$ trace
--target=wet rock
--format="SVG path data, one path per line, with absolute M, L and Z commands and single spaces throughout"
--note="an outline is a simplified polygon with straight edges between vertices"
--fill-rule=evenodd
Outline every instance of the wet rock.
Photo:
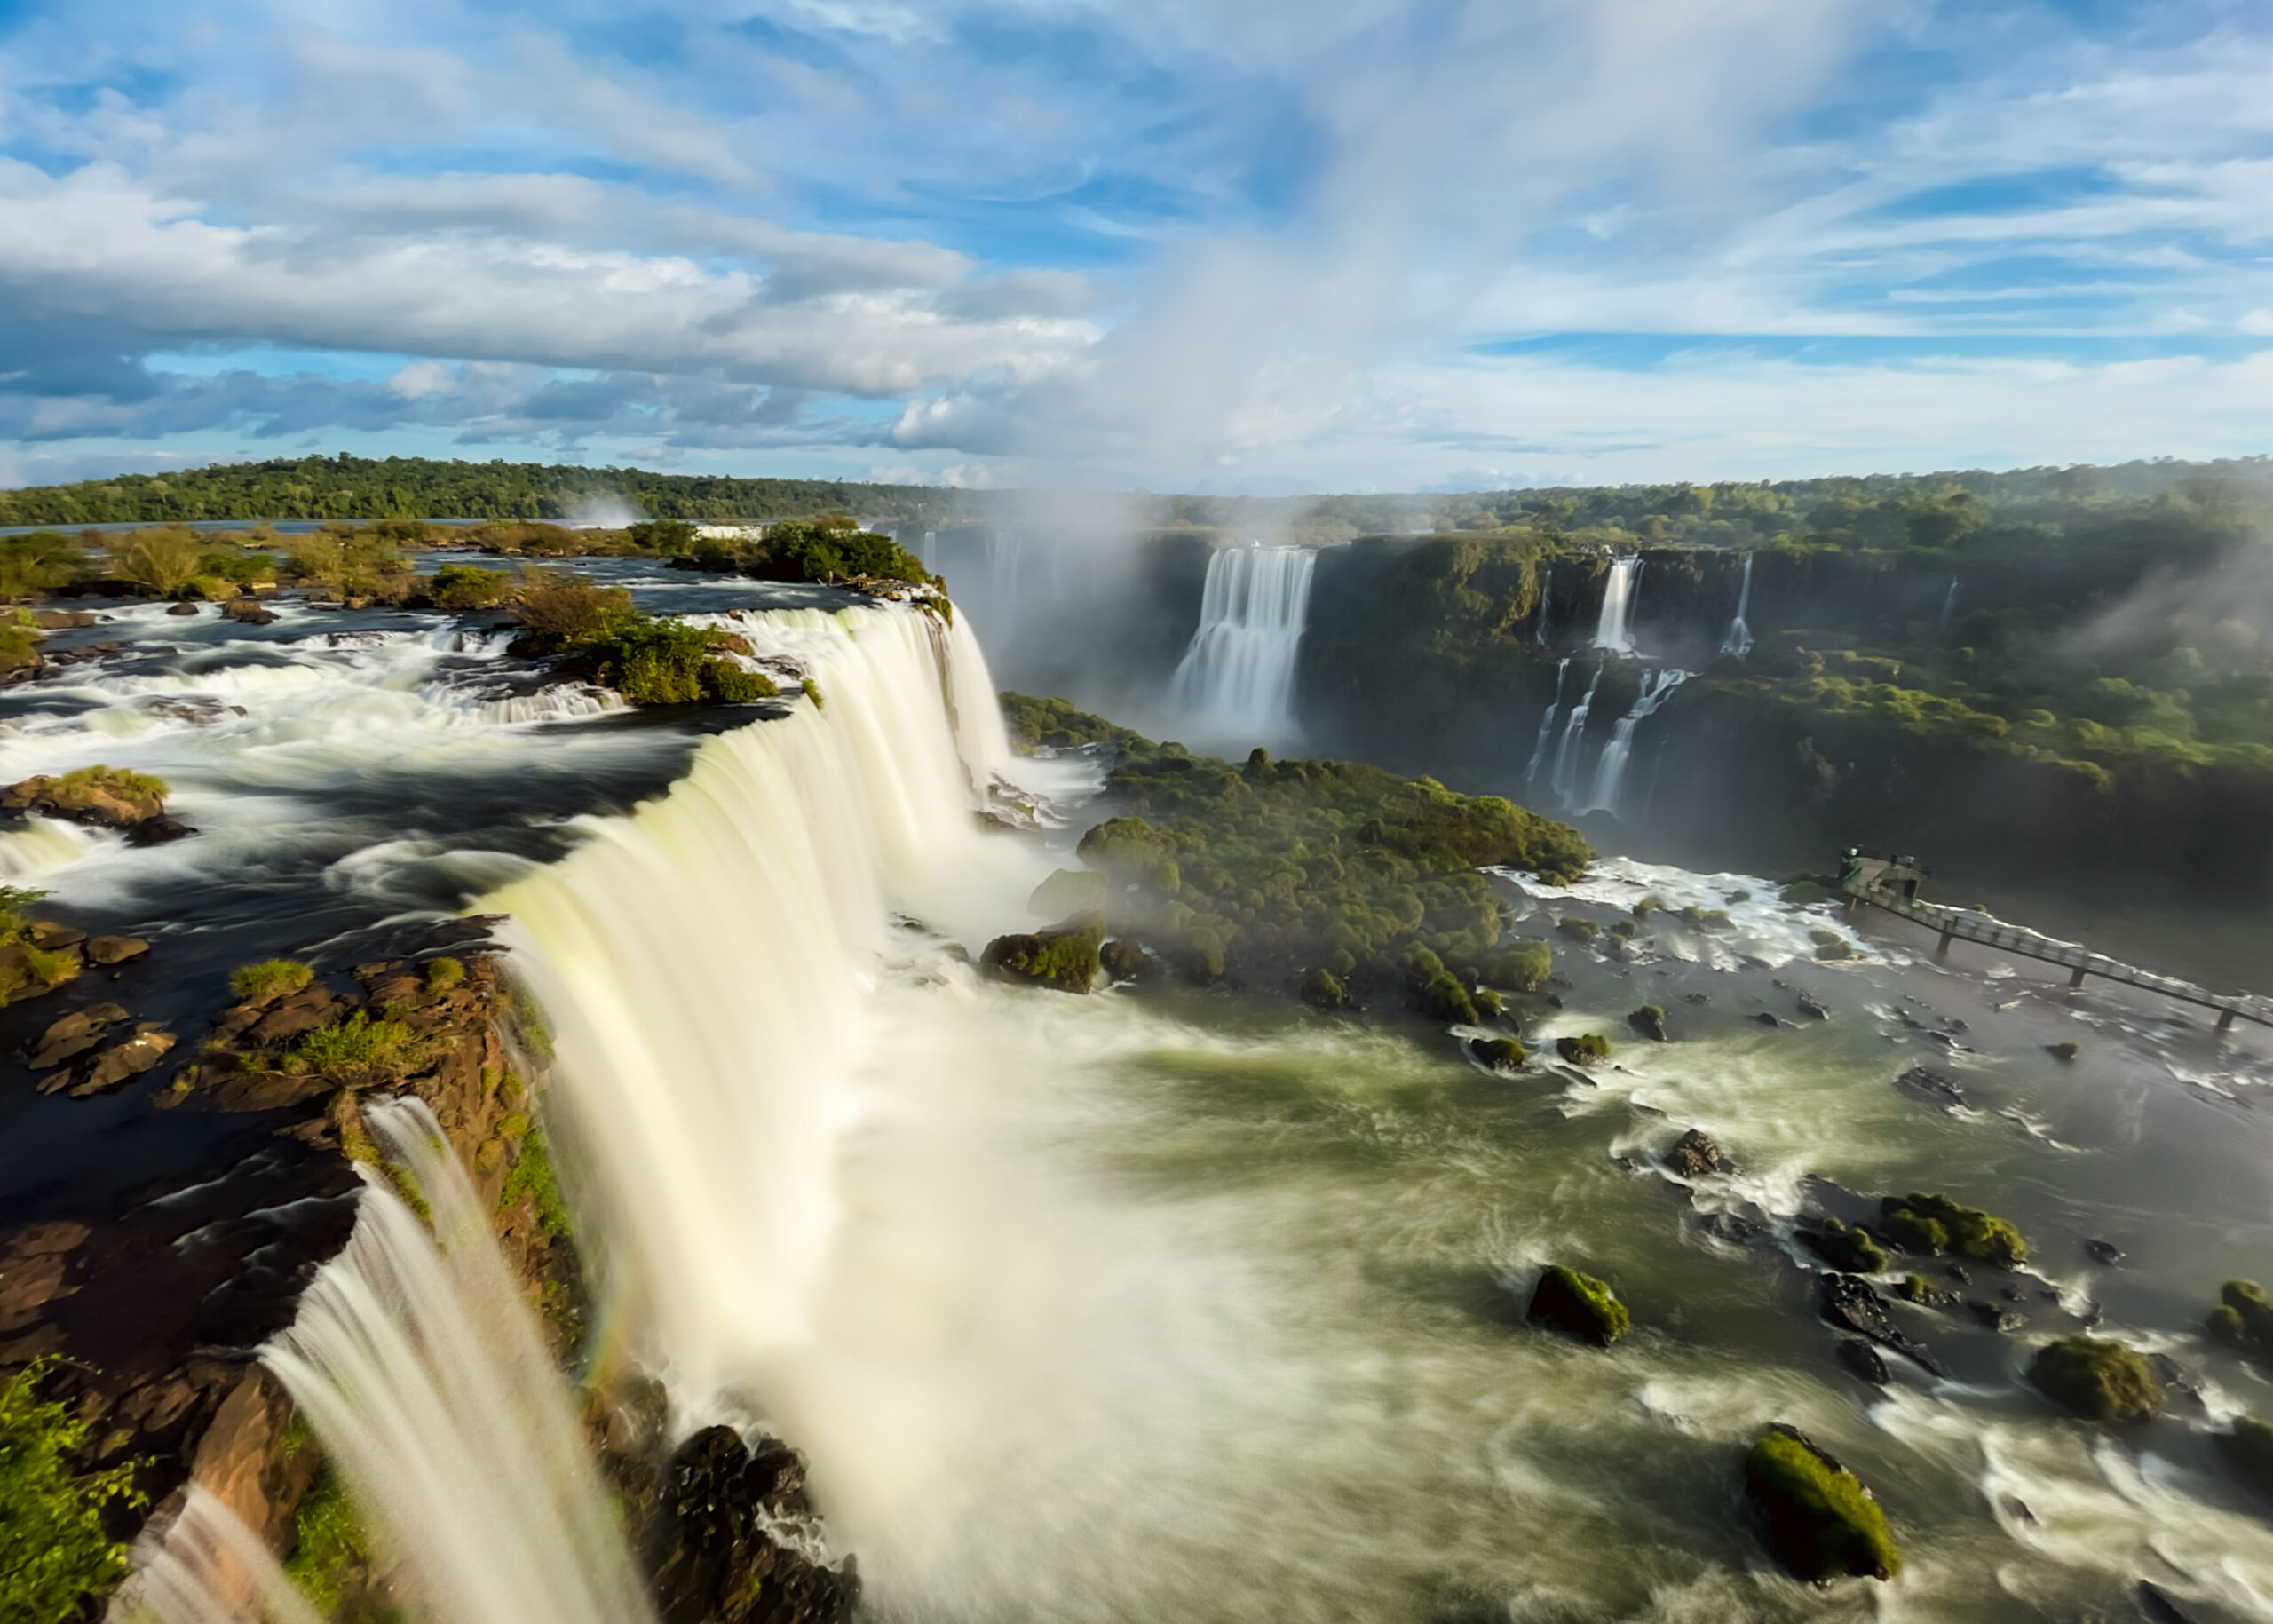
M 86 956 L 93 963 L 105 966 L 119 964 L 141 956 L 149 951 L 150 944 L 147 939 L 135 937 L 100 935 L 91 939 L 86 946 Z
M 1606 1283 L 1562 1264 L 1543 1271 L 1526 1312 L 1532 1321 L 1556 1326 L 1580 1340 L 1606 1348 L 1627 1332 L 1631 1322 L 1628 1311 Z
M 1645 1040 L 1659 1042 L 1669 1042 L 1665 1025 L 1665 1010 L 1657 1005 L 1644 1005 L 1631 1012 L 1627 1018 L 1629 1027 Z
M 64 776 L 38 775 L 16 783 L 0 796 L 0 807 L 104 828 L 130 829 L 163 812 L 162 787 L 152 780 L 97 766 Z
M 1837 1353 L 1841 1364 L 1860 1379 L 1872 1385 L 1884 1387 L 1891 1382 L 1891 1374 L 1883 1357 L 1871 1343 L 1857 1337 L 1841 1337 L 1837 1340 Z
M 1953 1079 L 1923 1066 L 1911 1068 L 1895 1078 L 1895 1086 L 1905 1093 L 1946 1109 L 1966 1105 L 1966 1096 Z
M 118 1088 L 154 1067 L 179 1040 L 156 1022 L 139 1023 L 125 1041 L 96 1054 L 67 1088 L 72 1097 L 86 1097 Z
M 273 624 L 280 617 L 255 598 L 240 597 L 224 601 L 220 606 L 220 614 L 226 618 L 237 622 L 252 625 Z
M 66 1015 L 50 1025 L 40 1037 L 28 1060 L 32 1069 L 45 1071 L 98 1046 L 107 1027 L 126 1018 L 126 1009 L 114 1002 L 104 1002 Z
M 1468 1048 L 1472 1057 L 1481 1065 L 1496 1073 L 1511 1073 L 1523 1066 L 1526 1058 L 1525 1051 L 1518 1042 L 1504 1037 L 1470 1039 Z
M 2138 1588 L 2138 1599 L 2142 1614 L 2155 1624 L 2198 1624 L 2193 1615 L 2182 1609 L 2169 1593 L 2150 1580 L 2141 1580 Z
M 1889 1257 L 1868 1232 L 1859 1227 L 1851 1227 L 1835 1217 L 1824 1220 L 1820 1224 L 1794 1229 L 1794 1239 L 1833 1270 L 1844 1274 L 1873 1274 L 1886 1270 Z
M 146 847 L 165 844 L 196 835 L 199 829 L 169 815 L 160 814 L 143 820 L 129 830 L 126 839 L 128 844 L 136 847 Z
M 2082 1241 L 2083 1250 L 2095 1262 L 2107 1266 L 2119 1266 L 2126 1255 L 2121 1249 L 2107 1240 L 2087 1238 Z
M 51 921 L 39 921 L 29 926 L 28 939 L 34 947 L 45 950 L 55 950 L 81 945 L 86 941 L 86 932 Z
M 1099 963 L 1110 980 L 1116 982 L 1139 979 L 1148 965 L 1142 947 L 1135 942 L 1116 939 L 1104 942 L 1099 950 Z
M 1734 1175 L 1740 1169 L 1709 1135 L 1698 1129 L 1691 1129 L 1683 1135 L 1665 1153 L 1664 1161 L 1672 1171 L 1684 1177 L 1696 1178 L 1710 1175 Z
M 195 617 L 201 613 L 200 606 L 194 602 L 182 601 L 171 605 L 166 612 L 170 615 L 175 616 Z
M 990 941 L 982 956 L 982 966 L 999 978 L 1051 987 L 1066 993 L 1088 994 L 1100 969 L 1101 929 L 1092 926 L 1001 936 Z
M 1797 1006 L 1802 1013 L 1810 1018 L 1821 1021 L 1827 1021 L 1831 1016 L 1830 1009 L 1810 994 L 1802 993 L 1797 995 Z
M 860 1595 L 857 1573 L 849 1559 L 838 1568 L 822 1566 L 776 1540 L 771 1531 L 784 1522 L 810 1516 L 803 1490 L 804 1465 L 796 1453 L 772 1439 L 761 1439 L 754 1453 L 731 1427 L 713 1426 L 696 1433 L 676 1452 L 667 1470 L 661 1523 L 650 1560 L 657 1607 L 665 1624 L 834 1624 L 850 1618 Z
M 1764 1519 L 1770 1549 L 1794 1576 L 1817 1583 L 1849 1576 L 1889 1580 L 1903 1564 L 1881 1510 L 1866 1487 L 1837 1460 L 1794 1427 L 1778 1422 L 1754 1445 L 1745 1466 L 1746 1490 Z
M 321 983 L 313 983 L 273 1006 L 249 1026 L 247 1034 L 255 1044 L 268 1044 L 306 1034 L 329 1023 L 340 1003 Z
M 1818 1277 L 1819 1312 L 1827 1322 L 1858 1334 L 1876 1344 L 1904 1355 L 1936 1376 L 1948 1376 L 1948 1367 L 1924 1344 L 1896 1327 L 1882 1299 L 1867 1283 L 1849 1274 L 1828 1273 Z
M 30 1323 L 43 1306 L 59 1297 L 69 1295 L 75 1288 L 67 1284 L 70 1255 L 86 1240 L 91 1232 L 85 1224 L 68 1222 L 47 1222 L 29 1225 L 12 1232 L 0 1247 L 0 1335 L 18 1331 Z
M 50 630 L 84 627 L 97 623 L 98 616 L 92 612 L 80 611 L 42 610 L 34 614 L 34 622 L 39 629 Z
M 1976 1319 L 1987 1328 L 2004 1334 L 2010 1334 L 2024 1327 L 2025 1322 L 2023 1317 L 1993 1303 L 1979 1300 L 1969 1300 L 1966 1305 Z
M 1628 1098 L 1628 1109 L 1635 1114 L 1656 1119 L 1667 1119 L 1668 1113 L 1658 1107 Z
M 1684 995 L 1684 1002 L 1695 1007 L 1707 1007 L 1711 1002 L 1710 995 L 1700 992 L 1691 992 Z
M 1752 1018 L 1755 1024 L 1772 1028 L 1782 1026 L 1785 1023 L 1773 1014 L 1767 1011 L 1761 1011 Z

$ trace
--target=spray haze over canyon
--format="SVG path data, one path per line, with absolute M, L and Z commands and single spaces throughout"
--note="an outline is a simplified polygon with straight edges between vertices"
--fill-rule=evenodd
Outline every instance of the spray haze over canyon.
M 738 8 L 34 4 L 0 13 L 0 1624 L 1144 1624 L 2273 1620 L 2273 529 L 2263 417 L 2266 31 L 2218 5 L 1182 4 L 756 0 Z

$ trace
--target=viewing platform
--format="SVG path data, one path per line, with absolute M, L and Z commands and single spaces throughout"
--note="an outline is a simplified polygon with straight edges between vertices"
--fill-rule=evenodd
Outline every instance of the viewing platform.
M 1928 872 L 1910 857 L 1873 856 L 1851 848 L 1844 854 L 1839 886 L 1851 906 L 1876 906 L 1938 933 L 1937 955 L 1945 955 L 1954 941 L 1964 940 L 2070 969 L 2070 987 L 2080 986 L 2087 977 L 2097 977 L 2217 1011 L 2216 1032 L 2225 1033 L 2237 1018 L 2273 1029 L 2273 998 L 2247 994 L 2222 994 L 2176 978 L 2160 975 L 1977 912 L 1923 901 L 1919 894 Z

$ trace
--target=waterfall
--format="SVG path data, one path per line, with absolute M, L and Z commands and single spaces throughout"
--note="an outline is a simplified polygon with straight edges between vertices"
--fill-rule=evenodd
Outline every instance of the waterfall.
M 1201 621 L 1171 682 L 1171 701 L 1208 739 L 1245 745 L 1291 738 L 1296 732 L 1293 706 L 1297 652 L 1305 627 L 1316 551 L 1306 548 L 1250 546 L 1216 551 L 1210 560 L 1204 585 Z
M 1534 643 L 1541 646 L 1548 642 L 1549 609 L 1553 574 L 1550 567 L 1543 574 L 1540 590 L 1539 604 L 1535 622 Z
M 1598 663 L 1593 677 L 1580 703 L 1572 711 L 1559 743 L 1550 781 L 1552 789 L 1567 806 L 1575 792 L 1583 734 L 1606 661 Z
M 938 574 L 937 553 L 937 532 L 928 529 L 923 532 L 919 558 L 927 573 Z
M 1739 598 L 1736 611 L 1721 646 L 1722 654 L 1748 654 L 1754 640 L 1746 619 L 1755 554 L 1749 551 L 1745 553 Z
M 1937 641 L 1946 637 L 1960 595 L 1960 582 L 1954 574 L 1951 579 L 1938 618 L 1936 635 Z
M 863 1018 L 892 941 L 895 913 L 974 944 L 1022 920 L 1024 899 L 1054 864 L 1047 854 L 985 828 L 976 815 L 986 804 L 968 764 L 1007 749 L 982 654 L 961 621 L 936 644 L 931 617 L 895 610 L 747 616 L 742 624 L 788 641 L 828 702 L 710 739 L 672 792 L 623 818 L 590 820 L 589 842 L 564 860 L 484 898 L 482 911 L 509 913 L 517 963 L 557 1029 L 556 1102 L 592 1162 L 614 1254 L 680 1390 L 700 1397 L 733 1389 L 769 1356 L 809 1339 L 812 1291 L 839 1216 L 833 1178 L 838 1143 L 859 1113 L 845 1079 L 863 1041 Z
M 1630 555 L 1617 558 L 1612 565 L 1605 585 L 1604 596 L 1594 644 L 1596 648 L 1620 654 L 1632 654 L 1635 646 L 1629 624 L 1643 562 L 1638 556 Z
M 367 1105 L 366 1115 L 387 1160 L 407 1171 L 431 1209 L 433 1238 L 407 1205 L 372 1175 L 349 1247 L 315 1276 L 295 1321 L 261 1355 L 309 1420 L 390 1557 L 408 1563 L 424 1615 L 440 1624 L 639 1624 L 653 1616 L 614 1517 L 587 1457 L 565 1390 L 494 1244 L 482 1207 L 424 1102 L 410 1098 Z
M 322 1624 L 321 1617 L 290 1581 L 268 1548 L 221 1499 L 193 1482 L 181 1509 L 162 1533 L 154 1529 L 138 1546 L 136 1567 L 115 1596 L 106 1616 L 118 1624 L 246 1624 L 249 1620 L 268 1619 L 278 1624 Z
M 1018 533 L 1008 530 L 989 531 L 986 552 L 989 566 L 988 609 L 990 624 L 1001 627 L 1001 635 L 1007 636 L 1017 625 L 1021 589 L 1022 543 Z
M 1668 668 L 1645 677 L 1635 703 L 1617 724 L 1598 763 L 1593 793 L 1587 805 L 1576 810 L 1605 812 L 1616 815 L 1620 809 L 1632 754 L 1634 736 L 1641 723 L 1655 713 L 1673 690 L 1690 678 L 1691 673 Z
M 1525 769 L 1525 780 L 1527 787 L 1535 782 L 1544 758 L 1562 700 L 1570 659 L 1566 657 L 1559 662 L 1555 693 L 1538 728 L 1533 749 Z

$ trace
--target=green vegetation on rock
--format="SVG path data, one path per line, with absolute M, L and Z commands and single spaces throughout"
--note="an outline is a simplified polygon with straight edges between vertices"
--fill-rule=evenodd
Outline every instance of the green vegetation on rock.
M 2273 1426 L 2253 1416 L 2241 1416 L 2236 1420 L 2230 1431 L 2221 1438 L 2223 1449 L 2239 1476 L 2260 1493 L 2273 1498 Z
M 373 1018 L 367 1010 L 359 1010 L 307 1034 L 287 1058 L 287 1071 L 321 1073 L 348 1083 L 367 1083 L 380 1081 L 411 1068 L 424 1057 L 425 1045 L 408 1024 L 389 1018 Z
M 1320 967 L 1312 970 L 1303 983 L 1302 996 L 1305 1002 L 1319 1009 L 1330 1010 L 1343 1008 L 1348 1002 L 1348 993 L 1342 983 L 1327 969 Z
M 1797 1228 L 1794 1237 L 1836 1271 L 1853 1274 L 1874 1274 L 1883 1271 L 1889 1263 L 1886 1254 L 1866 1232 L 1833 1217 L 1814 1225 Z
M 1605 1282 L 1559 1264 L 1548 1268 L 1540 1276 L 1527 1311 L 1529 1319 L 1554 1325 L 1583 1340 L 1606 1348 L 1630 1329 L 1630 1313 Z
M 436 606 L 444 611 L 461 612 L 495 608 L 504 603 L 511 591 L 511 577 L 503 571 L 454 563 L 441 566 L 432 577 L 431 589 Z
M 104 1511 L 114 1505 L 138 1506 L 145 1502 L 131 1462 L 92 1472 L 77 1469 L 90 1442 L 90 1428 L 64 1403 L 41 1400 L 40 1388 L 55 1367 L 50 1359 L 36 1359 L 0 1382 L 0 1620 L 8 1624 L 59 1624 L 93 1615 L 84 1599 L 105 1595 L 126 1573 L 127 1551 L 105 1528 Z
M 1779 1425 L 1757 1440 L 1746 1458 L 1746 1487 L 1765 1519 L 1770 1549 L 1795 1577 L 1813 1582 L 1849 1576 L 1888 1580 L 1901 1571 L 1903 1561 L 1881 1507 L 1859 1478 L 1796 1431 Z
M 646 614 L 633 606 L 627 592 L 557 571 L 528 571 L 515 603 L 516 613 L 529 630 L 514 646 L 521 654 L 562 656 L 562 669 L 617 690 L 632 705 L 713 703 L 741 704 L 774 696 L 779 689 L 770 678 L 738 666 L 724 655 L 743 650 L 739 639 L 723 630 Z
M 297 960 L 278 958 L 241 965 L 230 976 L 230 989 L 239 1000 L 250 1001 L 266 999 L 297 992 L 308 985 L 314 974 L 312 965 Z
M 1510 1072 L 1522 1068 L 1528 1058 L 1522 1044 L 1509 1038 L 1494 1036 L 1471 1039 L 1469 1045 L 1469 1052 L 1482 1064 L 1493 1071 Z
M 2273 1300 L 2256 1281 L 2229 1280 L 2222 1287 L 2220 1303 L 2208 1315 L 2207 1328 L 2216 1337 L 2234 1346 L 2265 1358 L 2273 1359 Z
M 447 992 L 461 985 L 465 980 L 466 971 L 463 960 L 448 956 L 441 956 L 430 961 L 426 965 L 424 978 L 427 991 L 436 993 Z
M 2148 1420 L 2159 1412 L 2167 1396 L 2145 1359 L 2120 1343 L 2078 1335 L 2040 1348 L 2029 1367 L 2029 1381 L 2048 1397 L 2080 1415 L 2102 1421 L 2130 1422 Z
M 1101 926 L 1091 924 L 1073 929 L 998 937 L 989 943 L 981 960 L 983 966 L 1002 978 L 1042 985 L 1070 993 L 1088 993 L 1101 968 L 1100 949 L 1105 933 Z
M 1034 698 L 1005 690 L 999 695 L 1004 719 L 1014 743 L 1027 752 L 1038 747 L 1064 749 L 1100 742 L 1113 742 L 1126 750 L 1151 750 L 1157 748 L 1152 741 L 1096 715 L 1080 710 L 1063 698 Z
M 1582 1066 L 1607 1061 L 1612 1052 L 1612 1045 L 1606 1035 L 1596 1033 L 1561 1036 L 1555 1040 L 1557 1055 L 1567 1063 Z
M 338 1473 L 328 1461 L 319 1470 L 293 1510 L 293 1541 L 283 1564 L 286 1574 L 320 1613 L 329 1618 L 337 1614 L 346 1592 L 367 1574 L 372 1556 L 368 1535 Z
M 2027 1260 L 2028 1248 L 2013 1224 L 1981 1210 L 1963 1206 L 1943 1194 L 1913 1192 L 1903 1198 L 1886 1198 L 1881 1203 L 1881 1230 L 1890 1242 L 1910 1252 L 1958 1255 L 2011 1269 Z
M 498 1203 L 498 1212 L 506 1213 L 526 1196 L 532 1198 L 539 1226 L 549 1235 L 559 1237 L 570 1234 L 572 1227 L 565 1199 L 560 1190 L 547 1137 L 541 1127 L 529 1126 L 522 1141 L 519 1158 L 503 1180 Z

